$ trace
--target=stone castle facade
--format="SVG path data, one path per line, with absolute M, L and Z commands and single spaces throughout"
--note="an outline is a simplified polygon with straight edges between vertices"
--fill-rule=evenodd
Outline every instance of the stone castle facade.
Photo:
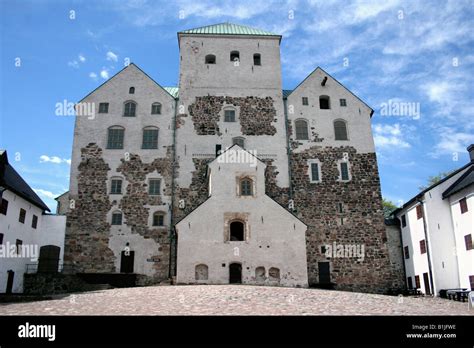
M 280 56 L 281 36 L 247 27 L 227 23 L 178 32 L 180 55 L 179 87 L 162 87 L 135 65 L 129 65 L 83 99 L 80 103 L 92 103 L 95 108 L 94 117 L 76 116 L 71 170 L 70 193 L 71 206 L 67 219 L 64 261 L 81 273 L 136 273 L 138 284 L 153 284 L 175 277 L 177 283 L 202 283 L 211 284 L 234 283 L 294 286 L 332 285 L 339 289 L 374 292 L 400 287 L 403 280 L 394 272 L 389 256 L 383 218 L 379 177 L 371 127 L 372 109 L 319 67 L 293 90 L 282 90 Z M 363 246 L 364 258 L 347 255 L 328 254 L 328 249 L 337 246 Z M 251 159 L 247 161 L 230 160 L 237 157 Z

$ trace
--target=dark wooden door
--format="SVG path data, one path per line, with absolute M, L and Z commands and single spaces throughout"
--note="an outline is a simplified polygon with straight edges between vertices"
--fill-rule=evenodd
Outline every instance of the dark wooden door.
M 58 272 L 59 261 L 60 255 L 60 247 L 52 245 L 41 246 L 40 251 L 38 269 L 38 273 L 54 273 Z
M 318 262 L 319 282 L 319 284 L 329 284 L 330 282 L 330 266 L 329 262 Z
M 232 284 L 238 284 L 242 283 L 242 268 L 241 264 L 235 263 L 233 263 L 229 265 L 229 283 Z
M 425 290 L 425 294 L 427 295 L 431 295 L 430 284 L 429 280 L 429 276 L 428 273 L 423 273 L 424 282 Z
M 7 294 L 11 294 L 12 292 L 14 277 L 14 271 L 10 270 L 7 271 L 8 275 L 7 281 L 6 292 Z
M 121 256 L 121 263 L 120 272 L 123 273 L 133 273 L 134 269 L 134 251 L 122 251 Z

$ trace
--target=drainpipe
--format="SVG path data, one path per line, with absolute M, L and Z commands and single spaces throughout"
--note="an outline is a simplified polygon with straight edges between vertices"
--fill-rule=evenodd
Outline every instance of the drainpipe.
M 433 296 L 436 297 L 436 295 L 434 291 L 434 287 L 432 269 L 432 262 L 430 250 L 430 245 L 428 237 L 428 229 L 426 219 L 426 213 L 425 205 L 423 201 L 420 196 L 418 197 L 417 198 L 417 202 L 421 204 L 422 210 L 422 215 L 424 232 L 426 248 L 427 254 L 429 271 L 430 283 L 430 289 Z
M 176 235 L 174 223 L 175 193 L 176 156 L 176 125 L 178 105 L 178 98 L 175 98 L 174 108 L 173 127 L 173 140 L 172 163 L 172 167 L 171 198 L 171 207 L 170 220 L 171 220 L 169 233 L 170 241 L 169 269 L 169 278 L 171 279 L 176 273 L 176 256 L 177 248 Z
M 284 111 L 285 122 L 286 138 L 287 147 L 288 165 L 289 185 L 289 199 L 291 200 L 293 197 L 292 179 L 291 170 L 291 154 L 290 139 L 288 123 L 287 101 L 287 100 L 288 99 L 284 98 L 283 97 Z

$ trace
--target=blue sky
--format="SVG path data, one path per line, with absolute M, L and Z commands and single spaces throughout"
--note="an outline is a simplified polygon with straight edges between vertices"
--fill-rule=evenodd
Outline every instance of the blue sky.
M 132 1 L 0 0 L 1 45 L 0 126 L 0 148 L 7 148 L 11 163 L 53 210 L 55 206 L 54 198 L 68 189 L 74 117 L 55 115 L 55 103 L 77 101 L 124 67 L 124 59 L 129 58 L 163 86 L 177 86 L 179 67 L 176 31 L 228 21 L 268 30 L 283 35 L 281 47 L 282 57 L 283 88 L 292 89 L 319 65 L 376 110 L 372 120 L 384 198 L 400 203 L 411 198 L 430 175 L 460 167 L 469 161 L 465 147 L 474 142 L 474 91 L 474 1 L 411 1 L 391 0 L 369 1 L 257 1 L 217 1 L 197 0 L 157 1 L 136 0 Z M 387 110 L 384 105 L 414 107 L 399 116 L 394 109 Z

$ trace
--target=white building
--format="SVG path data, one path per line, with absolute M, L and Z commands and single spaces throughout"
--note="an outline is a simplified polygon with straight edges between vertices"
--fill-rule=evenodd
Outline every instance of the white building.
M 426 294 L 438 295 L 440 290 L 458 288 L 474 289 L 474 252 L 472 246 L 472 236 L 474 228 L 474 145 L 470 145 L 468 149 L 470 156 L 470 162 L 435 184 L 422 191 L 394 213 L 401 220 L 402 242 L 406 273 L 407 288 L 417 288 Z
M 8 161 L 7 152 L 2 150 L 0 154 L 0 196 L 1 200 L 0 209 L 0 292 L 13 293 L 19 293 L 23 291 L 23 276 L 27 268 L 34 273 L 40 267 L 48 268 L 50 262 L 58 268 L 58 263 L 62 261 L 66 216 L 47 215 L 48 208 L 45 204 L 15 170 Z M 39 259 L 43 263 L 39 267 Z

